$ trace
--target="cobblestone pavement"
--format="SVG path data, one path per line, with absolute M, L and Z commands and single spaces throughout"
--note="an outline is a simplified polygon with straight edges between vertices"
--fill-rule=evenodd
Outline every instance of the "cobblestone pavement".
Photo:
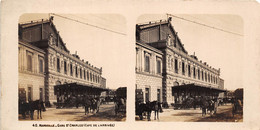
M 66 108 L 62 109 L 50 108 L 46 108 L 46 112 L 42 112 L 42 119 L 37 119 L 37 111 L 34 112 L 34 121 L 125 121 L 126 117 L 127 116 L 123 113 L 120 113 L 116 115 L 115 116 L 114 107 L 114 103 L 111 103 L 107 104 L 102 104 L 98 113 L 90 113 L 86 115 L 83 107 L 75 108 Z M 31 121 L 29 117 L 29 115 L 27 115 L 26 119 L 22 119 L 22 117 L 23 116 L 19 115 L 19 120 L 22 121 Z
M 154 120 L 154 112 L 152 112 L 151 117 L 151 121 L 156 122 L 156 121 L 165 122 L 173 121 L 176 122 L 243 122 L 243 116 L 242 114 L 238 114 L 233 117 L 232 114 L 232 105 L 230 104 L 226 104 L 228 105 L 219 106 L 215 115 L 210 115 L 209 112 L 206 116 L 202 116 L 202 109 L 201 111 L 198 107 L 196 110 L 192 109 L 186 110 L 174 110 L 171 108 L 167 109 L 163 109 L 163 113 L 159 113 L 159 120 Z M 139 117 L 136 116 L 136 120 L 140 122 Z M 145 121 L 147 121 L 147 119 L 142 120 Z

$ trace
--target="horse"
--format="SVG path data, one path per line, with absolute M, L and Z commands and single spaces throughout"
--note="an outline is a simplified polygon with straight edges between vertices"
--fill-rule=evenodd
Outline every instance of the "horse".
M 160 104 L 160 102 L 156 101 L 154 101 L 150 103 L 150 107 L 148 108 L 151 108 L 151 111 L 154 111 L 155 115 L 154 120 L 156 120 L 156 114 L 157 116 L 158 121 L 159 119 L 159 112 L 161 111 L 162 113 L 162 108 Z
M 201 102 L 202 116 L 205 115 L 206 115 L 206 112 L 208 111 L 206 111 L 209 106 L 209 102 L 204 98 L 203 99 L 202 97 Z
M 98 98 L 94 98 L 91 100 L 91 104 L 90 109 L 92 109 L 93 114 L 96 110 L 96 113 L 100 112 L 99 111 L 100 102 Z
M 200 109 L 201 107 L 202 109 L 202 103 L 200 98 L 195 98 L 193 102 L 193 105 L 194 111 L 197 107 L 198 105 Z
M 213 100 L 209 100 L 208 103 L 207 112 L 210 111 L 210 115 L 214 114 L 212 113 L 215 109 L 215 102 Z
M 43 101 L 37 100 L 33 101 L 30 101 L 29 104 L 30 107 L 29 108 L 30 113 L 31 117 L 31 120 L 35 119 L 33 118 L 34 114 L 34 110 L 37 110 L 37 119 L 39 119 L 39 115 L 40 115 L 40 119 L 42 119 L 42 114 L 41 113 L 42 109 L 44 111 L 46 111 Z
M 85 115 L 91 111 L 89 110 L 91 107 L 91 100 L 88 98 L 86 98 L 84 102 L 85 114 Z
M 19 114 L 22 114 L 24 120 L 26 117 L 26 113 L 28 113 L 30 109 L 30 107 L 29 103 L 28 103 L 24 101 L 19 100 Z
M 143 121 L 143 112 L 144 114 L 147 113 L 147 118 L 149 122 L 150 120 L 150 118 L 152 109 L 150 107 L 150 102 L 144 103 L 136 102 L 136 115 L 138 115 L 141 121 L 142 119 Z

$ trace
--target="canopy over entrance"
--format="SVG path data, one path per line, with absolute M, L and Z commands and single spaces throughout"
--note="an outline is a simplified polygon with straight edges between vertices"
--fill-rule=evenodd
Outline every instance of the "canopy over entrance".
M 191 84 L 186 84 L 177 86 L 173 86 L 172 89 L 172 96 L 174 96 L 174 102 L 177 103 L 181 104 L 189 99 L 199 98 L 203 96 L 207 98 L 208 99 L 214 99 L 218 98 L 220 93 L 228 91 L 226 90 L 213 87 L 200 85 L 198 84 L 193 83 Z
M 193 83 L 191 84 L 186 84 L 177 86 L 173 86 L 172 89 L 172 91 L 186 90 L 195 91 L 202 91 L 200 90 L 204 91 L 215 92 L 221 93 L 222 92 L 226 92 L 227 90 L 222 89 L 209 86 L 205 86 Z
M 108 89 L 91 85 L 89 85 L 78 83 L 68 83 L 70 84 L 66 84 L 58 85 L 54 86 L 54 92 L 57 97 L 57 107 L 61 108 L 64 107 L 71 107 L 75 106 L 78 107 L 78 106 L 86 97 L 93 98 L 98 98 L 101 94 L 101 92 L 106 91 L 108 91 Z
M 58 85 L 54 86 L 55 93 L 56 95 L 57 90 L 63 90 L 68 89 L 74 91 L 79 90 L 79 93 L 81 90 L 85 91 L 83 90 L 95 91 L 100 92 L 104 91 L 108 91 L 108 89 L 94 86 L 93 85 L 89 85 L 78 83 L 68 83 L 70 84 L 66 84 Z

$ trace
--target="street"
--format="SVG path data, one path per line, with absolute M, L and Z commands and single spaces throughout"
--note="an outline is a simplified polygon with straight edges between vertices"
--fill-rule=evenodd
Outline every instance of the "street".
M 226 104 L 228 105 L 219 106 L 216 114 L 211 116 L 208 112 L 206 116 L 202 116 L 202 109 L 201 111 L 198 107 L 196 110 L 192 109 L 184 110 L 174 110 L 171 108 L 167 109 L 163 109 L 163 113 L 159 113 L 159 120 L 154 120 L 154 112 L 151 113 L 151 121 L 157 121 L 164 122 L 168 121 L 181 122 L 243 122 L 243 115 L 239 114 L 236 114 L 233 118 L 232 115 L 232 105 L 230 104 Z M 136 116 L 136 120 L 139 121 L 140 121 L 138 116 Z M 145 121 L 147 121 L 147 119 L 142 120 Z
M 102 104 L 98 113 L 90 113 L 86 115 L 85 116 L 85 111 L 83 107 L 75 108 L 66 108 L 62 109 L 50 108 L 46 108 L 46 112 L 42 112 L 42 119 L 37 119 L 37 111 L 34 111 L 34 121 L 125 121 L 126 117 L 125 113 L 120 113 L 116 115 L 115 116 L 114 107 L 116 106 L 112 102 L 108 104 Z M 19 120 L 22 121 L 26 121 L 24 120 L 31 121 L 28 114 L 26 118 L 27 119 L 22 119 L 22 117 L 23 116 L 19 115 Z

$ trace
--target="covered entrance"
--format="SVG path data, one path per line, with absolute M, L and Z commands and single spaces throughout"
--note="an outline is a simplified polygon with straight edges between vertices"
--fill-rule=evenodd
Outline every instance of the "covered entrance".
M 213 87 L 209 86 L 205 86 L 192 83 L 194 84 L 186 84 L 172 87 L 172 96 L 174 96 L 175 102 L 173 103 L 177 104 L 181 104 L 190 99 L 192 99 L 201 98 L 202 96 L 208 99 L 213 99 L 218 98 L 219 94 L 219 93 L 226 92 L 226 90 Z
M 66 84 L 58 85 L 54 86 L 54 93 L 57 97 L 57 106 L 58 108 L 65 107 L 71 107 L 78 106 L 86 97 L 91 98 L 96 98 L 100 97 L 102 91 L 108 91 L 108 89 L 94 86 L 84 84 L 76 83 L 68 83 L 70 84 Z

